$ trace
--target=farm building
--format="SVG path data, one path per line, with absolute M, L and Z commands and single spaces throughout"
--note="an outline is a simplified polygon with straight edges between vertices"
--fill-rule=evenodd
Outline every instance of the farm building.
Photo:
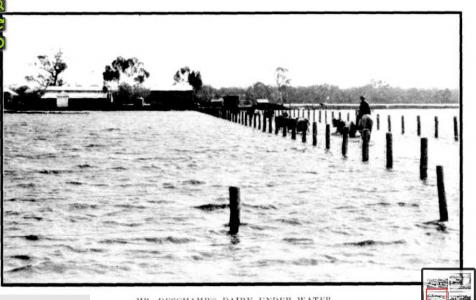
M 41 99 L 47 103 L 49 103 L 57 108 L 64 109 L 80 110 L 87 109 L 85 110 L 106 109 L 110 107 L 112 103 L 112 97 L 106 93 L 99 89 L 83 88 L 79 88 L 49 87 Z
M 144 101 L 149 104 L 151 109 L 164 110 L 190 110 L 195 108 L 194 95 L 192 90 L 151 90 L 149 96 Z

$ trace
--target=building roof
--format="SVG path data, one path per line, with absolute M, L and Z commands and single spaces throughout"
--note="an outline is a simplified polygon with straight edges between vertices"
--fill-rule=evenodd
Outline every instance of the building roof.
M 107 93 L 105 93 L 101 91 L 74 91 L 68 92 L 70 91 L 60 92 L 48 92 L 48 91 L 41 97 L 44 99 L 48 99 L 52 98 L 56 99 L 58 96 L 62 95 L 66 96 L 70 99 L 86 98 L 93 99 L 102 99 L 107 98 Z

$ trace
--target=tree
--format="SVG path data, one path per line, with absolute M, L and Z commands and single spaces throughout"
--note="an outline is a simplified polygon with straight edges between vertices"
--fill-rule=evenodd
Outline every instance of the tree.
M 129 58 L 117 57 L 110 65 L 106 65 L 103 74 L 104 86 L 107 90 L 112 89 L 111 84 L 114 84 L 118 86 L 123 82 L 130 84 L 142 84 L 151 74 L 145 69 L 144 64 L 135 57 Z
M 173 80 L 174 78 L 174 84 L 188 83 L 193 89 L 196 94 L 201 88 L 202 88 L 203 84 L 200 72 L 198 71 L 193 71 L 187 66 L 180 68 L 174 75 Z
M 278 89 L 279 95 L 279 99 L 283 104 L 285 101 L 285 97 L 283 97 L 284 92 L 285 94 L 286 88 L 290 85 L 290 81 L 291 81 L 288 77 L 288 69 L 281 67 L 277 67 L 275 72 L 276 80 L 276 84 Z
M 268 87 L 268 86 L 261 82 L 256 82 L 256 83 L 249 87 L 246 92 L 246 98 L 250 100 L 263 99 L 267 99 L 271 100 L 272 96 L 272 87 Z
M 64 80 L 60 77 L 61 73 L 66 70 L 67 66 L 62 57 L 63 53 L 60 49 L 52 58 L 46 55 L 41 55 L 37 56 L 37 61 L 35 61 L 34 66 L 38 68 L 39 70 L 38 74 L 25 77 L 27 81 L 38 84 L 40 89 L 45 89 L 49 86 L 61 86 L 65 84 Z
M 128 104 L 132 103 L 140 97 L 145 99 L 150 94 L 149 90 L 138 84 L 131 85 L 125 82 L 123 82 L 119 85 L 117 90 L 113 92 L 113 99 L 116 104 Z

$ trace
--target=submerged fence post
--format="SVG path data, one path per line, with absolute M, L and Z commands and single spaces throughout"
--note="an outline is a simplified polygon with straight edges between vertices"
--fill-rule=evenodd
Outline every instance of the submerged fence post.
M 438 221 L 448 221 L 448 215 L 446 197 L 444 184 L 444 180 L 443 167 L 439 165 L 437 166 L 436 167 L 437 180 L 438 200 L 439 206 L 440 220 Z
M 262 126 L 263 132 L 266 132 L 267 121 L 265 116 L 263 113 L 263 124 Z
M 253 128 L 256 128 L 256 114 L 253 114 Z
M 456 115 L 453 120 L 454 120 L 454 137 L 455 141 L 458 141 L 458 123 Z
M 420 179 L 422 180 L 426 180 L 427 178 L 428 155 L 428 139 L 426 138 L 421 138 L 420 155 Z
M 325 141 L 326 145 L 326 149 L 329 150 L 330 148 L 330 125 L 328 124 L 326 124 L 326 132 L 325 136 L 326 142 Z
M 275 116 L 274 121 L 275 125 L 274 123 L 275 127 L 275 135 L 278 135 L 279 131 L 279 129 L 276 118 Z
M 273 126 L 272 124 L 273 118 L 271 115 L 269 118 L 269 133 L 272 134 L 273 130 Z
M 376 124 L 377 128 L 378 131 L 380 128 L 380 116 L 378 113 L 376 118 L 377 118 Z
M 393 146 L 392 133 L 388 132 L 387 134 L 386 132 L 386 168 L 388 169 L 392 169 L 393 167 Z
M 421 122 L 419 114 L 417 117 L 417 135 L 420 136 L 421 134 Z
M 402 135 L 405 134 L 405 122 L 403 114 L 401 117 L 401 131 Z
M 310 120 L 310 109 L 308 109 L 307 112 L 308 118 L 306 119 Z
M 305 130 L 302 130 L 302 142 L 305 143 L 307 142 L 307 129 L 303 129 Z
M 332 111 L 331 114 L 331 120 L 335 119 L 334 118 L 334 111 Z
M 314 107 L 313 109 L 313 122 L 317 121 L 316 120 L 316 111 Z
M 229 233 L 232 234 L 237 234 L 239 230 L 240 222 L 240 210 L 241 206 L 240 195 L 240 189 L 237 187 L 229 187 L 229 198 L 230 216 L 229 225 L 230 229 Z
M 438 121 L 438 117 L 436 116 L 434 117 L 435 127 L 435 132 L 434 134 L 435 138 L 438 138 L 438 126 L 439 122 Z
M 342 138 L 343 136 L 342 143 L 342 155 L 345 157 L 347 157 L 348 141 L 349 134 L 348 133 L 349 130 L 348 127 L 344 127 L 343 129 L 343 133 Z
M 318 115 L 318 120 L 320 124 L 321 122 L 321 112 L 322 112 L 319 108 Z
M 313 146 L 316 146 L 317 144 L 317 123 L 315 121 L 311 124 L 313 124 L 312 131 L 312 136 L 313 142 L 312 140 Z
M 350 120 L 350 114 L 348 111 L 347 116 L 347 122 L 351 121 Z
M 362 133 L 362 161 L 366 162 L 367 161 L 369 160 L 369 145 L 370 133 L 368 129 L 364 129 Z
M 258 121 L 258 130 L 261 130 L 261 114 L 258 113 L 257 115 Z
M 327 124 L 327 118 L 328 120 L 327 115 L 327 111 L 326 109 L 324 114 L 325 118 L 325 124 Z
M 391 117 L 389 114 L 387 117 L 387 122 L 388 120 L 387 124 L 388 122 L 388 132 L 389 132 L 393 131 L 391 129 Z
M 339 120 L 342 120 L 341 116 L 341 112 L 339 110 L 338 116 Z
M 287 136 L 287 131 L 286 122 L 283 122 L 282 127 L 283 133 L 282 131 L 282 136 L 285 137 Z

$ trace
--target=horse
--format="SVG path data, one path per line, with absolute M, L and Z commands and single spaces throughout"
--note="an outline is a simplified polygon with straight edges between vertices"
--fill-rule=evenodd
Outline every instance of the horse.
M 373 120 L 369 114 L 366 114 L 362 116 L 357 126 L 358 129 L 361 135 L 362 135 L 363 130 L 368 129 L 369 131 L 369 133 L 371 133 L 373 125 Z M 370 138 L 370 135 L 369 136 Z
M 336 131 L 335 134 L 344 134 L 344 131 L 347 130 L 349 137 L 354 138 L 356 137 L 357 127 L 353 122 L 351 122 L 347 123 L 341 120 L 333 118 L 332 123 L 333 127 L 336 127 Z
M 304 133 L 305 132 L 307 133 L 309 131 L 309 127 L 310 123 L 308 119 L 296 119 L 297 123 L 296 124 L 296 130 L 298 133 L 300 132 Z
M 280 116 L 276 116 L 275 119 L 276 128 L 279 130 L 279 129 L 284 128 L 288 131 L 292 131 L 293 127 L 295 129 L 297 133 L 302 132 L 308 132 L 309 128 L 309 122 L 307 119 L 293 118 L 287 117 L 282 115 Z

